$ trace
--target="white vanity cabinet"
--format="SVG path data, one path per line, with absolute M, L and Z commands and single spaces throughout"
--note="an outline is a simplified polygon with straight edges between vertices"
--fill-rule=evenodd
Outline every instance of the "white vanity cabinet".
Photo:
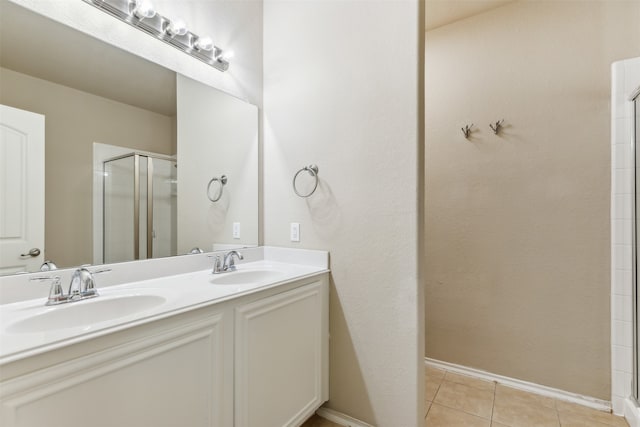
M 186 311 L 139 325 L 0 365 L 0 424 L 4 427 L 115 427 L 233 427 L 269 427 L 298 426 L 328 399 L 328 273 L 323 273 Z
M 200 311 L 162 320 L 15 362 L 0 370 L 3 380 L 0 384 L 1 415 L 0 425 L 8 427 L 87 427 L 122 427 L 233 426 L 232 401 L 233 379 L 227 370 L 232 364 L 232 353 L 226 350 L 233 346 L 232 318 L 223 311 L 209 310 Z M 5 380 L 15 372 L 19 375 Z
M 235 427 L 263 427 L 298 426 L 314 412 L 328 397 L 328 339 L 328 296 L 326 280 L 317 280 L 311 284 L 238 306 L 235 317 Z

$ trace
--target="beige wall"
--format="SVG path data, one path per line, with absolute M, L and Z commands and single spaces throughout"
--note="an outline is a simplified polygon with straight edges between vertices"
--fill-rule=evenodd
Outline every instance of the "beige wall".
M 15 72 L 0 67 L 0 103 L 45 115 L 45 258 L 53 260 L 59 266 L 73 266 L 93 262 L 92 253 L 93 249 L 92 236 L 93 142 L 97 142 L 165 154 L 175 154 L 175 117 L 169 117 Z
M 640 2 L 603 2 L 526 1 L 515 3 L 426 33 L 426 283 L 426 356 L 603 399 L 610 400 L 610 289 L 609 252 L 610 126 L 609 121 L 610 63 L 640 54 Z M 464 139 L 459 128 L 474 122 L 476 131 L 470 141 Z M 505 118 L 503 134 L 494 136 L 488 124 Z
M 425 420 L 419 388 L 422 381 L 423 349 L 420 345 L 419 305 L 417 273 L 418 177 L 419 79 L 418 66 L 423 59 L 419 44 L 423 34 L 419 22 L 419 1 L 377 1 L 365 2 L 316 0 L 301 2 L 266 0 L 264 28 L 264 142 L 265 244 L 329 250 L 331 259 L 330 342 L 331 385 L 329 407 L 380 427 L 413 427 Z M 313 196 L 303 199 L 294 194 L 291 183 L 296 170 L 315 162 L 319 167 L 320 186 Z M 290 222 L 300 222 L 300 244 L 289 241 Z

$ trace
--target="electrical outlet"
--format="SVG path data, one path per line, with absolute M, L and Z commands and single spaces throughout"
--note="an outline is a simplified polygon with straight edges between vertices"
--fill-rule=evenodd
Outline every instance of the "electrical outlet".
M 240 223 L 238 222 L 234 222 L 233 225 L 233 232 L 232 230 L 233 238 L 236 239 L 240 239 Z
M 293 242 L 299 242 L 300 240 L 300 224 L 298 223 L 291 223 L 290 226 L 290 240 Z

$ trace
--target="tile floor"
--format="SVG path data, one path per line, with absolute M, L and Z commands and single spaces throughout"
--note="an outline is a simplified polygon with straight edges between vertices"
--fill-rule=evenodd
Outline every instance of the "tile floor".
M 427 406 L 426 423 L 427 427 L 588 427 L 629 427 L 624 418 L 582 406 L 522 391 L 502 385 L 430 367 L 427 367 L 425 373 Z
M 629 427 L 624 419 L 608 413 L 511 388 L 506 386 L 430 367 L 425 370 L 426 390 L 426 427 L 433 427 Z M 339 425 L 314 415 L 301 427 L 340 427 Z

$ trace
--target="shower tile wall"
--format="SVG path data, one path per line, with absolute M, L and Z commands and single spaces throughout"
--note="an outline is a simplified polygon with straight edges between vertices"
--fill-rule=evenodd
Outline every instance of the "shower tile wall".
M 611 299 L 612 325 L 612 406 L 616 414 L 623 414 L 626 398 L 632 394 L 633 357 L 632 276 L 632 196 L 633 184 L 632 137 L 633 127 L 632 122 L 633 114 L 632 103 L 627 100 L 632 91 L 640 85 L 640 57 L 629 60 L 617 62 L 612 65 L 612 126 L 611 131 L 612 139 L 612 194 L 611 215 L 612 221 L 611 238 L 612 288 Z

